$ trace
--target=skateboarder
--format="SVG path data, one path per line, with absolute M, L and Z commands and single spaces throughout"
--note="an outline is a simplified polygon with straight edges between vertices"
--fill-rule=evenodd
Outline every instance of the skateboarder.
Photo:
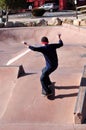
M 41 38 L 41 43 L 45 46 L 37 47 L 32 46 L 28 45 L 25 41 L 24 43 L 28 48 L 34 51 L 40 52 L 42 53 L 44 57 L 46 62 L 46 66 L 43 68 L 41 77 L 40 78 L 41 83 L 42 87 L 42 94 L 46 96 L 51 95 L 52 95 L 52 92 L 49 86 L 53 83 L 50 81 L 49 75 L 54 71 L 55 71 L 58 66 L 58 59 L 56 51 L 56 49 L 62 47 L 63 45 L 63 43 L 61 39 L 61 34 L 58 34 L 59 41 L 60 42 L 56 43 L 49 44 L 48 38 L 44 36 L 44 37 Z

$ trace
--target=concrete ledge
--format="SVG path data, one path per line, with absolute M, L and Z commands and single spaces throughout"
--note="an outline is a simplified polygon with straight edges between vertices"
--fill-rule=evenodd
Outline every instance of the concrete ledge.
M 75 107 L 74 116 L 74 120 L 75 124 L 80 124 L 84 123 L 84 121 L 86 118 L 86 66 L 84 66 L 84 69 L 83 74 L 81 79 L 80 88 L 79 86 L 79 91 L 76 103 Z
M 4 65 L 6 66 L 0 66 L 0 70 L 3 70 L 1 72 L 3 73 L 1 74 L 6 74 L 3 76 L 7 76 L 8 77 L 9 76 L 9 72 L 12 72 L 11 75 L 14 75 L 14 71 L 15 73 L 15 78 L 18 78 L 24 75 L 25 75 L 25 73 L 24 69 L 22 65 L 17 66 L 15 65 L 8 65 L 10 66 Z M 3 80 L 3 79 L 2 78 L 2 80 Z

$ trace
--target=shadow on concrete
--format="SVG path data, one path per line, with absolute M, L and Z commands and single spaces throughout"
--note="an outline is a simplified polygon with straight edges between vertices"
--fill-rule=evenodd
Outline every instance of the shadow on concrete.
M 36 74 L 38 73 L 36 72 L 26 73 L 22 64 L 21 66 L 20 64 L 18 74 L 17 78 L 18 78 L 29 75 Z
M 78 89 L 80 87 L 78 86 L 52 86 L 51 89 L 53 94 L 52 95 L 47 97 L 49 100 L 54 100 L 60 98 L 61 99 L 62 98 L 73 97 L 78 95 L 78 93 L 73 93 L 65 94 L 55 95 L 55 89 Z
M 55 89 L 79 89 L 79 86 L 54 86 Z
M 32 73 L 27 73 L 21 74 L 21 76 L 19 78 L 30 75 L 38 74 L 35 72 Z
M 61 98 L 72 97 L 77 96 L 78 93 L 72 93 L 68 94 L 63 94 L 55 96 L 54 99 Z

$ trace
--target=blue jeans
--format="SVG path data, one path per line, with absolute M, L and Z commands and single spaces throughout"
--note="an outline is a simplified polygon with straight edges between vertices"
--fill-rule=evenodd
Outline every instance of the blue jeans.
M 48 85 L 49 86 L 51 84 L 52 84 L 50 80 L 49 75 L 58 67 L 54 67 L 50 68 L 46 67 L 44 68 L 43 68 L 41 77 L 40 78 L 41 83 L 42 87 L 42 91 L 43 90 L 47 92 L 49 91 Z

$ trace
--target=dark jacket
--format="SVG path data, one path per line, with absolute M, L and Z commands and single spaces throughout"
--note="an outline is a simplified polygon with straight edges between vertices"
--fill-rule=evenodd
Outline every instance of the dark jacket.
M 44 56 L 46 63 L 46 67 L 51 68 L 57 68 L 58 64 L 58 59 L 56 51 L 56 49 L 62 47 L 63 45 L 62 39 L 61 41 L 60 39 L 58 45 L 57 43 L 53 44 L 48 44 L 44 46 L 39 47 L 29 46 L 29 47 L 31 50 L 41 52 Z

